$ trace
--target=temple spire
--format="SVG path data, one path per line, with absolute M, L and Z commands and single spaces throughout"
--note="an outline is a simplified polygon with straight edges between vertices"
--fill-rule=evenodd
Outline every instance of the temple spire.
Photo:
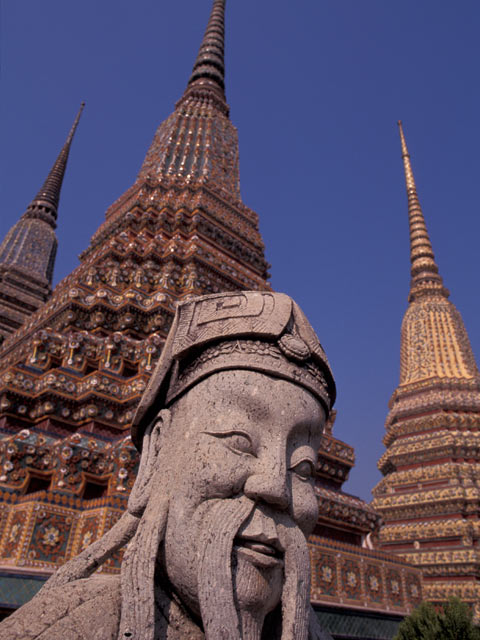
M 376 541 L 376 548 L 397 554 L 404 560 L 420 568 L 426 575 L 424 597 L 437 605 L 447 600 L 453 592 L 467 600 L 466 594 L 474 594 L 471 599 L 477 604 L 478 596 L 467 584 L 466 572 L 458 554 L 464 554 L 472 566 L 468 570 L 473 585 L 480 568 L 479 558 L 475 556 L 477 539 L 472 535 L 465 536 L 465 518 L 469 518 L 469 526 L 479 527 L 478 511 L 472 519 L 467 508 L 460 507 L 466 515 L 458 518 L 459 505 L 468 502 L 474 475 L 480 464 L 479 450 L 473 446 L 472 435 L 477 439 L 480 422 L 480 376 L 467 332 L 460 313 L 450 300 L 440 278 L 418 198 L 404 134 L 399 121 L 402 153 L 406 176 L 411 242 L 412 281 L 408 305 L 402 321 L 400 349 L 400 381 L 390 400 L 384 442 L 386 450 L 377 465 L 384 477 L 373 490 L 374 500 L 371 507 L 382 516 L 383 523 Z M 475 564 L 469 560 L 475 557 Z
M 420 295 L 439 294 L 448 297 L 449 292 L 443 285 L 443 281 L 438 272 L 438 268 L 418 196 L 409 154 L 401 121 L 398 121 L 405 175 L 408 204 L 408 209 L 410 233 L 411 281 L 409 300 L 413 300 Z
M 50 296 L 57 245 L 55 230 L 60 193 L 71 144 L 84 106 L 83 102 L 61 150 L 41 189 L 14 226 L 10 229 L 0 245 L 0 345 L 3 339 L 21 327 L 30 317 Z
M 72 141 L 80 119 L 85 103 L 82 102 L 73 124 L 65 142 L 56 160 L 43 185 L 28 207 L 24 217 L 40 217 L 45 221 L 50 223 L 54 229 L 56 220 L 61 189 L 71 146 Z
M 225 96 L 224 40 L 225 36 L 225 0 L 214 0 L 209 20 L 189 82 L 173 113 L 159 127 L 138 175 L 138 184 L 147 179 L 151 182 L 161 182 L 164 187 L 192 185 L 206 187 L 237 203 L 241 201 L 239 173 L 238 133 L 229 118 L 229 109 Z
M 217 99 L 219 107 L 228 114 L 228 108 L 225 95 L 225 72 L 224 53 L 225 31 L 225 10 L 226 0 L 213 0 L 213 6 L 204 36 L 186 89 L 177 106 L 181 104 L 191 96 L 213 97 Z

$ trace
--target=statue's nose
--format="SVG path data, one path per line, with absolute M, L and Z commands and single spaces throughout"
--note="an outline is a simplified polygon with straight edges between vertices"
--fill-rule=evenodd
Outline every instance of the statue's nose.
M 284 464 L 270 465 L 265 464 L 263 468 L 250 476 L 245 483 L 244 490 L 245 495 L 255 502 L 264 502 L 284 510 L 288 509 L 290 502 L 290 497 L 289 488 L 287 482 L 287 474 Z

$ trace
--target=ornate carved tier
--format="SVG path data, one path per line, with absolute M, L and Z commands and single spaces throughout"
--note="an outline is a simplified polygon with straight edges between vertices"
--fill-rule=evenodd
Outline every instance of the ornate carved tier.
M 372 507 L 359 498 L 346 493 L 342 489 L 343 484 L 348 480 L 350 472 L 355 463 L 355 454 L 353 448 L 335 437 L 333 433 L 333 429 L 337 412 L 333 410 L 328 421 L 320 450 L 316 478 L 316 491 L 320 506 L 318 523 L 315 533 L 319 536 L 340 542 L 352 544 L 358 547 L 365 545 L 367 539 L 376 534 L 380 525 L 381 518 Z

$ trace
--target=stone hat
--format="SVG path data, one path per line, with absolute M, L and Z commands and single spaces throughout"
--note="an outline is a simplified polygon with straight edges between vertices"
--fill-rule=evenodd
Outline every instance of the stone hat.
M 297 304 L 285 294 L 259 291 L 240 291 L 196 297 L 179 304 L 161 356 L 154 373 L 141 399 L 132 424 L 132 439 L 137 448 L 141 450 L 143 434 L 145 429 L 157 413 L 193 385 L 215 372 L 230 369 L 249 369 L 291 381 L 305 388 L 318 398 L 328 414 L 334 403 L 336 394 L 335 384 L 326 355 L 312 327 Z

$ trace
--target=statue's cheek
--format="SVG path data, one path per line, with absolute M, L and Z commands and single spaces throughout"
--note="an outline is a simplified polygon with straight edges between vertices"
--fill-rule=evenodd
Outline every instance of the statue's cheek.
M 190 472 L 190 481 L 195 487 L 197 492 L 205 499 L 234 497 L 241 494 L 246 481 L 251 473 L 252 462 L 248 456 L 237 455 L 229 451 L 221 445 L 221 451 L 215 455 L 199 456 Z
M 314 493 L 313 484 L 309 481 L 305 482 L 295 478 L 292 485 L 293 497 L 293 519 L 306 536 L 312 532 L 318 519 L 318 501 Z

